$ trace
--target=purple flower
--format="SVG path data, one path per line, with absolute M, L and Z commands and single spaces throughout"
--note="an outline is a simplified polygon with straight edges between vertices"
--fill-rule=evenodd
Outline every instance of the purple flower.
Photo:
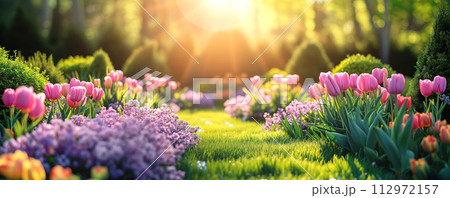
M 270 130 L 272 127 L 276 127 L 280 126 L 282 121 L 286 118 L 285 117 L 289 120 L 288 121 L 292 122 L 293 120 L 292 115 L 295 119 L 296 117 L 296 121 L 299 125 L 301 122 L 301 118 L 311 112 L 314 112 L 320 109 L 321 107 L 319 103 L 315 101 L 308 101 L 300 102 L 296 100 L 294 100 L 284 109 L 278 109 L 278 111 L 271 116 L 269 113 L 264 113 L 264 117 L 266 121 L 264 127 L 266 130 Z

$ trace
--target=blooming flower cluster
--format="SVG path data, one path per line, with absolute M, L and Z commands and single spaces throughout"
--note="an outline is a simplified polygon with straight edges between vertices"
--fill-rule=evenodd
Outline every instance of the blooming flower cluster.
M 196 145 L 200 139 L 195 133 L 199 128 L 189 126 L 187 122 L 179 121 L 177 116 L 166 106 L 156 109 L 150 109 L 146 107 L 139 107 L 135 100 L 125 105 L 124 112 L 122 116 L 114 110 L 104 108 L 95 120 L 81 117 L 74 118 L 77 122 L 66 120 L 53 119 L 50 124 L 42 124 L 34 131 L 16 139 L 11 139 L 4 143 L 0 153 L 11 153 L 17 150 L 25 151 L 28 155 L 41 161 L 47 172 L 54 166 L 70 167 L 73 172 L 81 175 L 83 179 L 90 178 L 88 174 L 94 166 L 103 166 L 108 169 L 110 179 L 135 179 L 139 177 L 143 179 L 182 179 L 184 173 L 176 169 L 175 165 L 185 148 Z
M 36 159 L 28 157 L 27 153 L 18 150 L 13 153 L 4 154 L 0 156 L 0 176 L 4 176 L 6 179 L 19 180 L 17 179 L 30 180 L 42 180 L 46 178 L 45 170 L 40 161 Z
M 306 101 L 302 102 L 295 100 L 294 100 L 284 109 L 280 109 L 275 113 L 271 117 L 270 113 L 266 113 L 264 114 L 265 122 L 264 128 L 267 130 L 273 129 L 271 128 L 280 126 L 282 121 L 286 118 L 291 122 L 293 121 L 292 115 L 296 120 L 295 120 L 299 125 L 303 122 L 308 121 L 306 120 L 302 120 L 302 116 L 304 116 L 312 112 L 315 112 L 321 108 L 320 104 L 318 102 L 312 101 Z M 307 127 L 304 124 L 303 127 Z

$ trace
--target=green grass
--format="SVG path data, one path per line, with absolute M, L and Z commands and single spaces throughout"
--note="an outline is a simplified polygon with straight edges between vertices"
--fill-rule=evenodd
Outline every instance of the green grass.
M 202 139 L 198 146 L 187 150 L 178 164 L 179 169 L 185 171 L 185 179 L 313 179 L 303 170 L 302 166 L 316 179 L 395 179 L 394 175 L 381 167 L 372 166 L 371 162 L 349 155 L 342 156 L 342 149 L 325 141 L 305 140 L 292 139 L 282 131 L 264 131 L 256 122 L 243 122 L 236 118 L 232 118 L 222 111 L 197 110 L 199 111 L 179 111 L 180 118 L 187 121 L 195 126 L 199 126 L 204 130 L 198 134 Z M 292 159 L 286 151 L 287 151 L 297 160 L 298 164 Z M 204 162 L 205 166 L 200 165 Z

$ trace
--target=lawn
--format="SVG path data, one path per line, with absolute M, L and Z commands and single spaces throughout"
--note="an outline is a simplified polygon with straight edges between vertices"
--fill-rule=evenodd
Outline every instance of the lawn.
M 319 141 L 313 140 L 298 140 L 290 138 L 282 131 L 264 131 L 262 127 L 254 122 L 245 122 L 229 116 L 222 111 L 204 110 L 189 111 L 185 110 L 178 113 L 180 118 L 188 121 L 195 126 L 200 126 L 202 130 L 199 135 L 202 139 L 196 149 L 188 149 L 177 166 L 181 170 L 185 172 L 185 179 L 313 179 L 395 179 L 394 175 L 369 161 L 344 154 L 342 149 L 324 140 Z M 305 172 L 301 166 L 305 168 L 311 175 Z M 297 160 L 298 164 L 290 156 Z

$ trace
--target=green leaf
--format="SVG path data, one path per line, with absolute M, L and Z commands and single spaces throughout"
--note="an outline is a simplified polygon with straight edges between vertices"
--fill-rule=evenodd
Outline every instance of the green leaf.
M 345 149 L 349 151 L 351 151 L 350 146 L 348 142 L 348 137 L 345 135 L 337 133 L 331 132 L 327 132 L 327 136 L 333 141 L 337 144 L 344 148 Z
M 397 148 L 392 140 L 385 132 L 378 128 L 377 129 L 377 137 L 379 144 L 384 151 L 387 155 L 392 164 L 396 169 L 401 168 L 401 161 L 399 152 Z

